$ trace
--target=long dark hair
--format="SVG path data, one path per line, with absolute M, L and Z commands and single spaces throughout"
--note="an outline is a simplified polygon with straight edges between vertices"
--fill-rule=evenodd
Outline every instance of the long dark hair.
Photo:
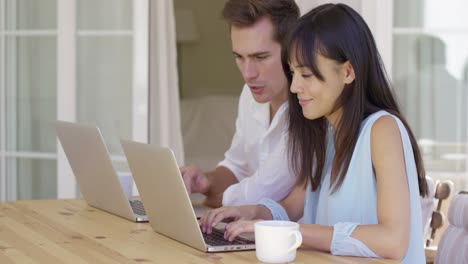
M 336 127 L 335 140 L 336 149 L 331 172 L 331 187 L 333 192 L 337 190 L 344 181 L 359 134 L 360 125 L 366 117 L 380 110 L 384 110 L 399 118 L 408 132 L 412 146 L 418 177 L 420 195 L 424 197 L 427 193 L 427 187 L 424 168 L 419 149 L 414 136 L 406 121 L 401 114 L 392 91 L 380 56 L 377 50 L 374 39 L 369 28 L 360 15 L 346 4 L 325 4 L 313 9 L 299 19 L 283 46 L 282 55 L 283 68 L 290 84 L 292 79 L 288 64 L 293 55 L 299 64 L 308 67 L 320 81 L 325 81 L 317 66 L 317 58 L 318 54 L 341 63 L 350 61 L 355 73 L 355 79 L 343 92 L 340 96 L 335 107 L 343 107 L 343 113 Z M 305 187 L 310 179 L 313 191 L 319 187 L 324 168 L 326 148 L 326 139 L 328 123 L 324 117 L 310 121 L 304 117 L 296 94 L 289 93 L 289 147 L 288 154 L 292 168 L 299 177 L 297 184 Z M 295 54 L 290 53 L 295 50 Z

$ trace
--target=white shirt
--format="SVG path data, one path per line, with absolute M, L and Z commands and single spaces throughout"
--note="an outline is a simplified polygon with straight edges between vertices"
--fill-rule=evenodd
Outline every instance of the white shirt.
M 286 101 L 279 108 L 270 125 L 270 103 L 261 104 L 255 101 L 247 85 L 244 85 L 239 102 L 238 116 L 236 122 L 236 129 L 230 149 L 225 154 L 225 159 L 217 165 L 228 168 L 233 173 L 239 182 L 228 187 L 223 194 L 223 206 L 255 204 L 263 197 L 278 201 L 287 196 L 295 183 L 295 178 L 289 167 L 287 152 L 287 113 L 288 105 Z

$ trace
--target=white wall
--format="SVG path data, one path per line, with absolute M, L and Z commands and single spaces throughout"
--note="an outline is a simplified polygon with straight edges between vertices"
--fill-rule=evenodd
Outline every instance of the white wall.
M 198 40 L 190 43 L 178 43 L 178 58 L 180 93 L 182 98 L 188 98 L 209 95 L 232 95 L 239 96 L 243 82 L 240 74 L 236 66 L 232 52 L 230 39 L 229 28 L 221 17 L 221 12 L 224 5 L 224 1 L 204 1 L 182 0 L 174 0 L 175 9 L 192 10 L 198 34 Z

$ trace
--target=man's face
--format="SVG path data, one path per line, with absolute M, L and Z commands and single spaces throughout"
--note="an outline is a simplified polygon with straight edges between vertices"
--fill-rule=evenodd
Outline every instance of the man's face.
M 236 58 L 236 62 L 245 82 L 249 87 L 255 100 L 260 103 L 265 103 L 270 102 L 277 107 L 286 101 L 288 93 L 288 83 L 282 68 L 281 59 L 281 45 L 273 39 L 273 26 L 269 18 L 262 18 L 253 25 L 248 27 L 231 27 L 231 36 L 233 52 Z

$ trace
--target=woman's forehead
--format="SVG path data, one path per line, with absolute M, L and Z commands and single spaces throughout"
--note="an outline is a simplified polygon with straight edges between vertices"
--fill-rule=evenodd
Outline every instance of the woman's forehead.
M 289 63 L 292 65 L 298 66 L 299 65 L 303 65 L 306 60 L 304 60 L 304 55 L 303 49 L 299 47 L 296 41 L 293 45 L 292 44 L 290 49 L 289 56 Z

